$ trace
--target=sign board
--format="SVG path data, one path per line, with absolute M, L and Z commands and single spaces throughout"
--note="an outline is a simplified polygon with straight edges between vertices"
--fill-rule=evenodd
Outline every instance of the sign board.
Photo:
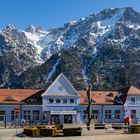
M 55 114 L 53 115 L 59 114 L 57 115 L 62 114 L 76 114 L 78 112 L 74 111 L 67 111 L 61 110 L 63 111 L 51 111 L 50 114 Z
M 14 111 L 16 115 L 18 115 L 20 111 L 19 108 L 15 108 Z

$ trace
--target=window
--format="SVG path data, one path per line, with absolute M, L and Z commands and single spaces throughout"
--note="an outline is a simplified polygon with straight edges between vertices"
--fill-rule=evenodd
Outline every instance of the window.
M 74 99 L 70 99 L 70 102 L 71 104 L 74 103 Z
M 131 119 L 136 119 L 136 110 L 131 110 Z
M 11 121 L 15 120 L 15 113 L 13 109 L 11 112 Z
M 29 121 L 30 119 L 31 121 L 31 111 L 29 110 L 25 110 L 24 113 L 24 119 Z
M 49 98 L 49 103 L 53 103 L 54 102 L 53 98 Z
M 105 119 L 111 119 L 111 110 L 105 110 Z
M 1 110 L 0 113 L 0 121 L 4 121 L 5 117 L 5 111 Z
M 120 110 L 115 110 L 115 119 L 120 119 Z
M 84 114 L 88 114 L 88 111 L 86 110 L 83 111 Z
M 92 110 L 92 118 L 94 119 L 98 119 L 99 110 Z
M 40 111 L 38 110 L 33 110 L 33 120 L 39 120 L 40 116 L 39 118 L 40 114 Z
M 67 104 L 65 103 L 67 103 L 67 99 L 63 99 L 63 103 Z
M 57 98 L 56 101 L 56 103 L 60 103 L 61 102 L 59 98 Z
M 11 121 L 13 121 L 19 117 L 19 112 L 18 114 L 14 111 L 16 110 L 11 110 Z
M 1 110 L 0 113 L 0 115 L 5 115 L 5 111 Z
M 135 102 L 135 98 L 133 96 L 131 99 L 131 102 L 135 103 L 133 102 Z

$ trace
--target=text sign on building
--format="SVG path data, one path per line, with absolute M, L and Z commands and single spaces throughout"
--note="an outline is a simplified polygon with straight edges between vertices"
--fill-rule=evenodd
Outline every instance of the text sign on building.
M 76 114 L 76 111 L 66 111 L 62 110 L 64 111 L 51 111 L 51 114 Z

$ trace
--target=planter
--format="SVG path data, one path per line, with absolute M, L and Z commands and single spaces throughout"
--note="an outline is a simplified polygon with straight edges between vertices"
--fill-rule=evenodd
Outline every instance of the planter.
M 24 128 L 24 129 L 23 133 L 27 135 L 28 136 L 39 136 L 39 134 L 40 134 L 38 129 L 34 127 L 32 128 L 28 127 L 30 128 Z
M 80 127 L 76 127 L 78 128 L 63 128 L 63 132 L 64 136 L 81 136 L 82 130 L 82 128 Z
M 130 128 L 131 133 L 134 134 L 140 134 L 140 125 L 131 125 Z

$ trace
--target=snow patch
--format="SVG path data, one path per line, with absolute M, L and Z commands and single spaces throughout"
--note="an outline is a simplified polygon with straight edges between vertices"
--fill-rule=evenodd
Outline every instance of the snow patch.
M 60 61 L 60 59 L 58 59 L 56 63 L 54 65 L 52 69 L 49 73 L 47 78 L 46 83 L 47 84 L 55 72 L 56 71 L 56 67 L 57 67 Z
M 37 51 L 37 52 L 40 56 L 41 51 L 42 53 L 43 48 L 39 45 L 38 46 L 38 42 L 41 38 L 42 37 L 45 35 L 33 33 L 23 31 L 30 42 L 30 43 L 36 47 Z
M 84 66 L 81 72 L 83 76 L 84 82 L 87 88 L 88 84 L 88 78 L 86 74 L 86 67 Z
M 67 22 L 66 24 L 74 25 L 77 21 L 72 20 L 72 21 Z
M 140 29 L 140 25 L 134 24 L 127 24 L 127 26 L 128 28 L 136 30 Z

